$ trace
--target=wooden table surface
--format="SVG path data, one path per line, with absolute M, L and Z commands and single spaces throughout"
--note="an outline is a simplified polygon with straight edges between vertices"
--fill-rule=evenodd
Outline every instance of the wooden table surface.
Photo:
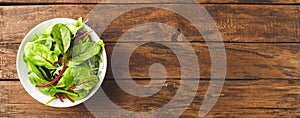
M 224 39 L 227 57 L 227 72 L 226 79 L 222 93 L 213 109 L 207 115 L 207 117 L 300 117 L 300 4 L 300 0 L 198 0 L 208 11 L 215 21 Z M 94 117 L 83 104 L 69 108 L 54 108 L 43 105 L 31 97 L 23 88 L 19 80 L 16 69 L 16 57 L 19 45 L 26 33 L 36 25 L 46 20 L 59 17 L 76 18 L 87 15 L 90 10 L 98 4 L 102 0 L 0 0 L 0 94 L 0 117 Z M 167 53 L 168 49 L 162 48 L 156 43 L 150 43 L 140 47 L 133 53 L 130 62 L 130 69 L 131 75 L 137 83 L 145 85 L 149 82 L 148 69 L 151 64 L 155 62 L 162 63 L 168 71 L 167 81 L 159 93 L 153 96 L 144 98 L 133 97 L 123 91 L 118 87 L 113 78 L 110 65 L 109 67 L 102 88 L 114 103 L 125 109 L 136 111 L 147 111 L 159 108 L 170 101 L 180 85 L 180 66 L 172 60 L 176 59 L 176 55 Z M 142 22 L 158 21 L 169 25 L 179 29 L 189 40 L 197 53 L 201 70 L 201 78 L 181 78 L 182 79 L 190 79 L 193 81 L 200 81 L 197 94 L 190 106 L 181 116 L 184 117 L 198 117 L 198 112 L 209 84 L 210 72 L 211 67 L 208 49 L 200 33 L 186 20 L 175 14 L 158 9 L 145 8 L 140 10 L 139 12 L 129 13 L 115 21 L 115 25 L 108 27 L 107 31 L 101 36 L 105 40 L 108 59 L 110 61 L 112 51 L 119 36 L 124 33 L 124 29 L 128 28 L 135 24 Z M 176 39 L 174 40 L 167 38 L 155 40 L 182 45 L 189 43 Z M 136 41 L 131 41 L 127 42 L 123 42 L 120 46 L 126 46 L 135 45 Z M 137 4 L 150 3 L 150 0 L 146 0 Z M 111 115 L 103 113 L 101 117 L 108 117 Z M 129 78 L 124 77 L 124 81 L 128 81 Z M 141 60 L 148 60 L 144 64 Z M 104 5 L 119 4 L 113 3 Z M 160 81 L 152 79 L 151 81 Z

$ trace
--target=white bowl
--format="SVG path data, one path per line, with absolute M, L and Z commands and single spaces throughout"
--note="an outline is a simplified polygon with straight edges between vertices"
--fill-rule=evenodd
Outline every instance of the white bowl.
M 78 21 L 77 20 L 66 18 L 54 18 L 56 19 L 51 19 L 43 22 L 34 27 L 25 37 L 22 42 L 19 48 L 16 61 L 17 68 L 17 72 L 22 85 L 27 92 L 28 93 L 35 99 L 40 102 L 44 104 L 49 100 L 51 99 L 51 97 L 44 94 L 37 90 L 34 85 L 31 84 L 28 78 L 28 73 L 26 65 L 23 59 L 24 51 L 24 45 L 32 40 L 34 36 L 32 35 L 35 33 L 39 35 L 43 33 L 47 27 L 51 26 L 51 25 L 59 23 L 68 24 L 74 24 Z M 96 92 L 100 87 L 104 79 L 105 73 L 106 73 L 107 63 L 107 59 L 105 50 L 104 48 L 102 55 L 103 62 L 99 64 L 99 73 L 98 75 L 100 80 L 99 81 L 95 87 L 90 91 L 89 95 L 84 98 L 80 100 L 78 100 L 73 103 L 66 99 L 65 99 L 63 103 L 58 100 L 53 101 L 47 105 L 54 107 L 69 107 L 77 105 L 85 101 L 95 94 Z M 93 31 L 90 35 L 91 40 L 96 41 L 100 39 L 98 35 L 94 32 Z M 88 31 L 92 29 L 89 26 L 85 25 L 85 27 Z

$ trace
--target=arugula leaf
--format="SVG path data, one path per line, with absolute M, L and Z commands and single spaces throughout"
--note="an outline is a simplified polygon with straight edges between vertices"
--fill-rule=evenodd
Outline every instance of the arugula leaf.
M 34 39 L 33 37 L 32 41 L 35 41 L 40 38 L 39 37 L 36 33 L 32 34 L 34 35 Z
M 97 61 L 100 63 L 104 61 L 102 60 L 101 56 L 104 49 L 105 45 L 103 41 L 103 40 L 100 39 L 97 43 L 99 46 L 100 44 L 101 49 L 97 55 L 99 57 Z M 98 65 L 99 65 L 99 64 L 98 63 Z
M 58 67 L 54 70 L 52 77 L 53 76 L 58 75 L 59 74 L 59 70 L 60 72 L 63 68 L 63 65 L 62 65 Z
M 73 38 L 76 37 L 77 32 L 82 28 L 84 23 L 82 21 L 82 17 L 78 18 L 78 19 L 75 25 L 73 24 L 66 24 L 66 25 L 71 32 L 71 33 L 73 36 Z
M 103 40 L 100 39 L 97 43 L 101 48 L 101 52 L 103 50 L 105 45 L 103 41 Z
M 30 60 L 32 60 L 30 61 L 36 65 L 41 66 L 46 66 L 44 67 L 51 69 L 55 69 L 56 67 L 52 64 L 59 59 L 58 58 L 54 53 L 53 55 L 53 53 L 49 48 L 44 45 L 31 42 L 27 42 L 29 43 L 26 43 L 24 49 L 25 57 Z
M 83 21 L 82 17 L 79 17 L 76 23 L 76 27 L 81 27 L 83 25 Z

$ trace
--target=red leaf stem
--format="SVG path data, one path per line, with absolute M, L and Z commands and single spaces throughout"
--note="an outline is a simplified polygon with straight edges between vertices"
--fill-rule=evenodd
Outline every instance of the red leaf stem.
M 55 94 L 55 95 L 61 102 L 65 102 L 63 100 L 59 94 Z
M 66 60 L 64 60 L 64 63 L 63 68 L 60 72 L 58 76 L 55 76 L 57 77 L 48 83 L 43 85 L 37 85 L 35 86 L 39 88 L 46 87 L 47 87 L 53 84 L 60 79 L 60 78 L 63 74 L 67 66 L 66 65 Z
M 68 91 L 72 91 L 72 89 L 76 88 L 76 86 L 72 86 L 68 88 Z
M 63 96 L 64 94 L 64 98 L 65 97 L 73 103 L 74 103 L 74 100 L 70 98 L 67 94 L 64 93 Z
M 83 34 L 75 39 L 74 39 L 73 43 L 75 43 L 85 36 L 89 35 L 90 33 L 94 31 L 95 30 L 90 30 L 92 31 L 89 31 Z

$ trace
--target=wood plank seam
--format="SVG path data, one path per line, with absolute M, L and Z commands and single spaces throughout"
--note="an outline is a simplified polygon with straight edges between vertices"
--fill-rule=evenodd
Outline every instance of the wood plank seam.
M 299 34 L 299 14 L 300 6 L 266 6 L 260 5 L 259 9 L 254 6 L 244 5 L 203 5 L 210 12 L 216 23 L 226 43 L 260 43 L 264 42 L 277 43 L 300 43 Z M 30 29 L 39 23 L 45 20 L 57 17 L 67 17 L 74 18 L 85 15 L 96 5 L 38 5 L 36 6 L 9 6 L 1 7 L 3 14 L 3 20 L 12 22 L 5 22 L 2 30 L 1 40 L 0 44 L 16 43 L 20 43 L 22 39 Z M 204 42 L 202 36 L 187 21 L 179 20 L 177 16 L 164 11 L 155 10 L 151 11 L 148 10 L 147 14 L 157 14 L 151 18 L 145 17 L 137 18 L 129 15 L 124 18 L 129 17 L 129 24 L 121 24 L 120 20 L 116 20 L 116 26 L 111 26 L 107 32 L 103 33 L 101 37 L 108 39 L 106 42 L 116 42 L 118 36 L 125 32 L 119 29 L 125 29 L 132 23 L 138 23 L 143 20 L 152 21 L 151 19 L 155 19 L 159 18 L 173 27 L 178 29 L 192 42 Z M 77 12 L 67 12 L 70 14 L 63 14 L 72 8 L 77 7 L 79 11 Z M 171 18 L 166 19 L 165 16 L 160 16 L 159 11 L 168 14 Z M 33 19 L 39 15 L 47 15 L 47 18 Z M 12 28 L 26 24 L 26 26 L 18 29 Z M 161 41 L 172 41 L 172 37 L 171 39 Z M 254 21 L 246 19 L 257 19 Z M 95 29 L 96 33 L 98 31 L 96 27 Z M 253 13 L 248 11 L 256 11 Z M 19 17 L 14 17 L 15 14 Z M 160 42 L 160 39 L 155 40 Z M 178 39 L 179 42 L 183 40 Z
M 299 88 L 299 80 L 292 84 L 288 83 L 287 80 L 265 80 L 261 81 L 226 81 L 221 95 L 215 107 L 210 112 L 207 117 L 253 117 L 255 114 L 255 117 L 294 117 L 299 116 Z M 6 105 L 1 105 L 0 114 L 1 116 L 20 117 L 20 114 L 27 113 L 27 115 L 37 117 L 54 117 L 58 116 L 63 117 L 75 117 L 79 115 L 90 117 L 92 116 L 82 103 L 81 105 L 70 108 L 65 108 L 64 110 L 45 106 L 32 98 L 21 86 L 20 82 L 0 82 L 0 96 L 3 96 L 0 102 Z M 180 81 L 173 81 L 165 84 L 160 94 L 145 98 L 137 98 L 125 93 L 117 87 L 117 84 L 111 81 L 105 81 L 102 87 L 106 95 L 117 105 L 127 110 L 138 111 L 142 110 L 146 111 L 156 109 L 158 105 L 166 104 L 172 97 L 180 85 Z M 207 89 L 208 83 L 207 81 L 199 83 L 199 87 L 196 95 L 190 106 L 182 116 L 183 117 L 196 117 L 202 101 Z M 101 112 L 97 115 L 112 117 L 106 112 Z M 107 106 L 102 109 L 97 109 L 102 111 L 111 109 L 112 107 Z M 195 91 L 188 91 L 187 94 L 191 94 Z M 177 107 L 181 107 L 179 103 Z M 31 110 L 33 109 L 40 109 L 38 110 Z M 142 84 L 147 82 L 141 82 Z M 121 97 L 114 97 L 119 96 Z
M 277 0 L 259 1 L 252 1 L 234 0 L 224 0 L 220 1 L 216 0 L 197 0 L 198 3 L 205 4 L 272 4 L 276 5 L 279 4 L 299 4 L 300 2 L 299 0 Z M 56 4 L 58 3 L 65 4 L 70 3 L 68 4 L 77 3 L 99 3 L 103 1 L 104 0 L 89 0 L 91 1 L 83 0 L 56 0 L 58 1 L 50 0 L 45 1 L 41 0 L 26 0 L 28 1 L 20 0 L 19 1 L 13 0 L 0 0 L 0 3 L 4 3 L 19 4 L 32 4 L 39 3 L 37 4 L 48 3 L 52 3 Z M 134 0 L 127 0 L 127 2 L 134 3 L 173 3 L 175 2 L 171 2 L 171 0 L 150 1 L 146 0 L 138 1 Z M 107 3 L 117 3 L 112 0 L 106 0 Z M 186 1 L 184 1 L 186 2 L 180 1 L 182 3 L 191 3 Z
M 232 79 L 237 79 L 241 78 L 245 79 L 274 78 L 295 79 L 299 79 L 300 75 L 299 70 L 300 67 L 299 62 L 300 59 L 299 54 L 299 44 L 289 44 L 291 43 L 283 44 L 250 44 L 246 43 L 242 44 L 229 44 L 225 43 L 225 47 L 228 48 L 227 53 L 227 78 Z M 149 43 L 139 48 L 133 53 L 130 65 L 131 77 L 136 78 L 148 78 L 148 67 L 155 62 L 164 64 L 165 67 L 170 75 L 168 75 L 168 78 L 179 78 L 180 74 L 179 71 L 180 67 L 177 62 L 176 55 L 167 48 L 162 47 L 155 43 Z M 4 55 L 1 63 L 1 67 L 5 67 L 0 74 L 0 79 L 14 78 L 18 78 L 16 73 L 15 62 L 17 51 L 19 44 L 10 44 L 8 45 L 0 45 L 1 53 Z M 201 43 L 191 43 L 192 46 L 194 46 L 200 64 L 201 72 L 201 78 L 210 78 L 210 62 L 209 53 L 207 48 L 205 44 Z M 113 49 L 116 45 L 113 43 L 107 43 L 106 48 L 108 56 L 108 63 L 111 63 L 110 57 Z M 130 48 L 135 45 L 135 43 L 123 43 L 116 46 L 122 49 Z M 112 78 L 111 66 L 108 66 L 107 77 Z M 184 43 L 174 43 L 176 46 L 184 48 Z M 190 53 L 185 53 L 187 58 L 183 60 L 188 60 Z M 144 60 L 148 60 L 147 63 L 140 63 Z M 122 73 L 127 71 L 125 70 L 121 70 Z M 181 50 L 185 52 L 190 50 Z M 128 78 L 126 75 L 122 78 Z

